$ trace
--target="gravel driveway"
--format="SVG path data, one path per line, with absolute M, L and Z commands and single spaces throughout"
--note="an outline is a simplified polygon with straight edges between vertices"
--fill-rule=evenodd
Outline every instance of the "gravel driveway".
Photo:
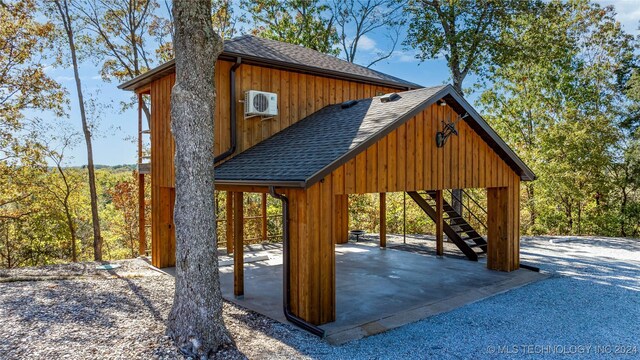
M 640 358 L 640 240 L 590 237 L 570 238 L 538 237 L 522 239 L 522 263 L 538 266 L 551 274 L 550 278 L 494 297 L 375 336 L 336 347 L 329 345 L 302 331 L 280 324 L 231 304 L 225 303 L 225 320 L 236 341 L 238 349 L 219 354 L 219 358 L 244 358 L 399 359 L 566 358 Z M 77 359 L 110 358 L 117 359 L 180 358 L 179 354 L 164 334 L 164 325 L 172 300 L 173 278 L 149 269 L 140 259 L 121 262 L 122 267 L 116 271 L 96 272 L 92 263 L 0 272 L 0 359 L 30 358 L 41 359 L 62 358 Z M 49 276 L 47 280 L 31 281 L 44 275 Z

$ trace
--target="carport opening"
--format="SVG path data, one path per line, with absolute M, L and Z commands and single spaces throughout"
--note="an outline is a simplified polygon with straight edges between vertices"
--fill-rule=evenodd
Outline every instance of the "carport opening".
M 406 192 L 390 192 L 385 195 L 376 193 L 358 194 L 349 195 L 349 241 L 371 245 L 380 244 L 383 229 L 381 216 L 385 216 L 386 226 L 386 246 L 402 250 L 434 255 L 436 254 L 436 224 Z M 487 232 L 487 194 L 486 189 L 464 189 L 462 197 L 462 218 L 486 240 Z M 445 234 L 444 239 L 445 244 L 444 251 L 445 256 L 466 258 L 465 256 Z M 454 204 L 456 199 L 451 191 L 443 190 L 444 204 Z M 386 199 L 386 213 L 382 212 L 380 199 L 383 195 Z M 360 230 L 364 232 L 356 237 L 353 230 Z M 424 192 L 420 192 L 425 198 L 429 198 Z

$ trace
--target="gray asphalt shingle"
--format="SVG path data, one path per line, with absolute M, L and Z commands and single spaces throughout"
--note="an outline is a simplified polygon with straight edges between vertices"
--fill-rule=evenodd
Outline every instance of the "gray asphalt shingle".
M 220 56 L 228 61 L 240 57 L 245 63 L 247 61 L 269 66 L 271 65 L 292 71 L 299 71 L 326 76 L 348 79 L 405 88 L 419 88 L 423 86 L 369 68 L 348 62 L 342 59 L 313 50 L 302 46 L 258 37 L 251 35 L 245 35 L 225 40 L 222 54 Z M 175 60 L 171 60 L 118 86 L 120 89 L 133 90 L 145 84 L 174 72 L 175 66 Z
M 417 84 L 352 63 L 346 61 L 302 46 L 258 37 L 250 35 L 245 35 L 224 41 L 224 52 L 228 54 L 234 54 L 242 56 L 252 56 L 285 63 L 307 67 L 314 67 L 321 70 L 357 75 L 374 80 L 380 80 L 414 88 L 422 86 Z
M 359 146 L 376 137 L 426 103 L 447 86 L 438 86 L 397 93 L 401 96 L 396 100 L 384 103 L 377 97 L 359 100 L 357 104 L 349 108 L 342 109 L 340 104 L 327 106 L 224 163 L 218 166 L 215 173 L 216 180 L 271 181 L 307 181 L 315 174 L 348 154 L 354 156 L 358 153 L 349 154 Z

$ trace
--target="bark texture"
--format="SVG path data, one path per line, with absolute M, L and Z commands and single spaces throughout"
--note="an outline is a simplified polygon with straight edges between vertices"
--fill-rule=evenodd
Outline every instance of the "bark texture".
M 175 31 L 174 44 L 176 63 L 176 80 L 171 97 L 171 126 L 175 142 L 175 157 L 176 195 L 174 216 L 176 241 L 176 286 L 174 302 L 169 318 L 168 333 L 185 355 L 197 358 L 206 358 L 212 355 L 221 347 L 233 343 L 222 318 L 222 299 L 219 280 L 215 223 L 214 188 L 214 105 L 215 95 L 214 72 L 215 61 L 222 50 L 222 40 L 212 29 L 210 0 L 182 0 L 174 2 L 173 9 Z

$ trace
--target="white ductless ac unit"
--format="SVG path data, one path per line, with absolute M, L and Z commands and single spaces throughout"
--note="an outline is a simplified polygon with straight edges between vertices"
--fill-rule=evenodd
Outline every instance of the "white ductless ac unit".
M 272 117 L 278 115 L 277 99 L 277 95 L 278 94 L 260 91 L 250 90 L 245 92 L 244 109 L 245 107 L 245 118 L 257 116 L 266 117 Z

